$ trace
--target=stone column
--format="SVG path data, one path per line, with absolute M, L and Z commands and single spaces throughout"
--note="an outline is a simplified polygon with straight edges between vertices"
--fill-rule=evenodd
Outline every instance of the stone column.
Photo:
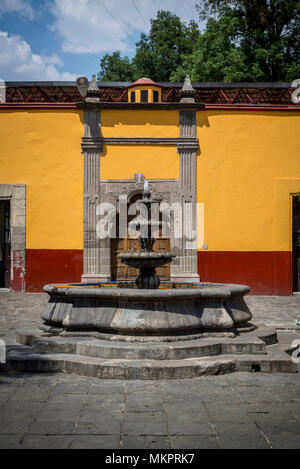
M 179 137 L 188 141 L 182 141 L 177 145 L 180 161 L 180 199 L 182 210 L 182 226 L 183 238 L 180 240 L 175 240 L 176 250 L 179 253 L 171 275 L 171 280 L 177 281 L 196 282 L 200 280 L 198 273 L 197 262 L 197 239 L 191 240 L 184 236 L 188 228 L 189 233 L 196 233 L 197 227 L 196 218 L 197 188 L 197 158 L 196 154 L 198 147 L 196 124 L 196 111 L 192 110 L 181 110 L 179 117 Z M 194 98 L 195 90 L 193 89 L 188 76 L 181 91 L 181 102 L 186 103 L 191 103 L 195 102 Z
M 197 163 L 196 148 L 190 145 L 178 144 L 178 150 L 180 161 L 180 192 L 182 211 L 182 225 L 183 237 L 181 241 L 180 251 L 177 268 L 176 281 L 198 282 L 199 278 L 197 264 L 197 238 L 189 238 L 184 235 L 196 233 L 197 228 L 196 217 L 196 208 L 197 196 L 196 192 L 197 186 Z
M 96 228 L 97 222 L 96 211 L 97 207 L 100 202 L 100 154 L 102 150 L 102 146 L 100 138 L 100 110 L 84 110 L 84 136 L 82 140 L 82 151 L 84 159 L 84 170 L 83 193 L 84 205 L 83 209 L 84 227 L 84 265 L 83 269 L 82 282 L 96 282 L 105 281 L 110 278 L 110 268 L 104 267 L 107 263 L 107 259 L 103 259 L 101 255 L 102 245 L 101 240 L 97 237 Z

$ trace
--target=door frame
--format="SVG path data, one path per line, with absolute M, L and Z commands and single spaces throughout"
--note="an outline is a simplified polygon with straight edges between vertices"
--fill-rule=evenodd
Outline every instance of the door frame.
M 26 185 L 22 184 L 0 184 L 0 200 L 3 201 L 8 200 L 10 203 L 10 289 L 13 291 L 25 291 L 26 251 Z

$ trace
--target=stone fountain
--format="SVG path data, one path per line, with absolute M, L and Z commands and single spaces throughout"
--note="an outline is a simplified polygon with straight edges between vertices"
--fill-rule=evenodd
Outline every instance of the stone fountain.
M 252 316 L 243 296 L 250 291 L 249 286 L 232 284 L 160 282 L 155 268 L 170 263 L 175 256 L 167 252 L 161 253 L 153 252 L 154 239 L 152 233 L 151 206 L 158 201 L 151 199 L 149 186 L 146 180 L 141 202 L 146 207 L 147 215 L 140 220 L 140 251 L 120 254 L 121 262 L 140 270 L 136 282 L 89 284 L 53 284 L 44 286 L 44 290 L 49 296 L 49 301 L 42 313 L 43 322 L 38 329 L 22 330 L 17 333 L 18 341 L 24 345 L 23 349 L 12 350 L 8 357 L 8 365 L 15 369 L 32 370 L 61 371 L 105 378 L 144 379 L 175 378 L 193 377 L 205 374 L 217 374 L 235 371 L 285 371 L 294 372 L 298 369 L 282 348 L 276 349 L 277 332 L 264 327 L 257 328 L 249 323 Z
M 212 333 L 224 336 L 233 335 L 239 330 L 252 330 L 254 326 L 247 324 L 252 316 L 243 298 L 250 290 L 248 286 L 201 283 L 179 283 L 165 282 L 162 286 L 156 271 L 157 267 L 170 263 L 175 256 L 168 252 L 153 252 L 154 239 L 152 235 L 151 206 L 159 201 L 151 199 L 148 182 L 145 181 L 143 196 L 140 202 L 146 207 L 146 217 L 141 217 L 138 228 L 141 234 L 139 238 L 140 251 L 119 254 L 120 262 L 139 269 L 139 274 L 135 282 L 122 282 L 116 285 L 110 284 L 61 284 L 47 285 L 43 288 L 50 296 L 49 302 L 42 314 L 44 325 L 40 326 L 42 330 L 50 332 L 75 331 L 95 331 L 128 336 L 153 335 L 157 341 L 157 336 L 183 335 L 185 339 L 189 335 Z

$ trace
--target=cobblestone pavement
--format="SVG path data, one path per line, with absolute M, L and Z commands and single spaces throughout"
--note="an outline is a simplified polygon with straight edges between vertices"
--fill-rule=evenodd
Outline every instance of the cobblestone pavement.
M 71 375 L 40 373 L 1 373 L 0 378 L 0 448 L 72 448 L 139 449 L 150 448 L 169 449 L 224 448 L 300 448 L 300 374 L 235 373 L 230 375 L 206 377 L 184 380 L 138 381 L 102 380 Z M 47 295 L 39 294 L 0 293 L 0 336 L 8 342 L 13 342 L 16 328 L 35 325 L 39 321 L 41 310 L 47 299 Z M 300 320 L 300 297 L 262 297 L 248 296 L 247 301 L 253 313 L 253 323 L 267 324 L 282 328 L 294 328 L 296 318 Z

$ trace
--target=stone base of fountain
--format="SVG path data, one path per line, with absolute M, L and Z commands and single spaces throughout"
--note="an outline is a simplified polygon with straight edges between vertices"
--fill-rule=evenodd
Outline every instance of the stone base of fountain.
M 243 298 L 250 288 L 240 285 L 201 284 L 185 285 L 163 283 L 160 289 L 152 290 L 128 288 L 131 284 L 126 283 L 126 287 L 102 285 L 49 285 L 45 287 L 50 299 L 42 314 L 44 324 L 35 329 L 25 329 L 17 332 L 18 345 L 8 348 L 7 363 L 0 366 L 4 370 L 61 372 L 101 378 L 132 379 L 166 379 L 191 378 L 203 375 L 231 373 L 235 371 L 288 372 L 297 372 L 297 366 L 288 354 L 292 341 L 299 336 L 291 334 L 278 341 L 278 333 L 270 328 L 253 326 L 250 322 L 251 314 Z
M 259 327 L 253 331 L 235 337 L 201 338 L 191 338 L 187 341 L 177 340 L 160 342 L 118 341 L 116 337 L 102 336 L 95 331 L 75 332 L 60 329 L 60 336 L 36 329 L 24 329 L 17 332 L 17 340 L 21 345 L 10 346 L 7 350 L 7 363 L 0 366 L 1 370 L 9 370 L 39 372 L 62 372 L 106 379 L 135 379 L 146 380 L 192 378 L 204 375 L 215 375 L 236 372 L 268 372 L 293 373 L 297 372 L 297 364 L 293 362 L 288 354 L 292 341 L 297 337 L 295 333 L 290 333 L 283 337 L 275 331 L 265 327 Z
M 168 282 L 159 289 L 151 289 L 115 288 L 106 286 L 77 284 L 69 285 L 47 285 L 43 288 L 50 296 L 49 302 L 46 306 L 41 316 L 46 326 L 57 329 L 61 328 L 70 331 L 94 331 L 131 336 L 186 336 L 198 333 L 233 333 L 239 328 L 252 327 L 247 325 L 252 316 L 244 300 L 244 295 L 249 292 L 249 287 L 241 285 L 209 284 L 177 284 L 175 288 L 170 288 Z

